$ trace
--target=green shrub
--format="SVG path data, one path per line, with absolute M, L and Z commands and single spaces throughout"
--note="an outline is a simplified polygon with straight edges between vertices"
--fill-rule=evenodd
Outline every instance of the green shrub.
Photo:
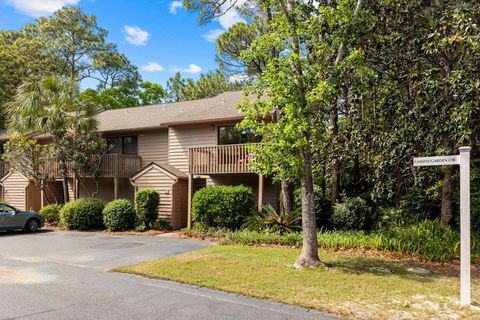
M 331 217 L 331 222 L 334 228 L 340 230 L 367 230 L 371 228 L 374 222 L 373 211 L 368 205 L 365 199 L 358 197 L 353 198 L 344 198 L 342 202 L 335 205 L 333 209 L 333 213 Z
M 46 222 L 52 225 L 58 225 L 60 221 L 60 212 L 62 208 L 62 204 L 50 204 L 40 209 L 39 214 L 44 218 Z
M 394 251 L 412 254 L 430 260 L 435 260 L 444 261 L 453 259 L 459 256 L 460 242 L 460 238 L 459 233 L 450 227 L 444 228 L 438 220 L 432 221 L 427 220 L 405 227 L 397 227 L 384 234 L 384 238 L 382 242 L 382 248 L 390 251 Z
M 400 201 L 399 209 L 401 210 L 401 214 L 397 218 L 394 224 L 399 225 L 410 225 L 426 219 L 430 219 L 432 220 L 438 218 L 440 214 L 441 200 L 440 187 L 441 183 L 440 182 L 433 186 L 428 188 L 416 187 L 409 189 L 407 193 Z
M 158 219 L 150 225 L 151 229 L 156 230 L 166 230 L 171 229 L 171 227 L 168 221 L 163 220 L 159 219 Z
M 201 189 L 195 193 L 192 202 L 192 216 L 195 223 L 199 223 L 207 227 L 238 229 L 244 224 L 245 220 L 255 208 L 255 199 L 251 188 L 239 185 L 241 186 L 212 186 Z
M 156 190 L 148 188 L 138 190 L 135 195 L 135 209 L 137 217 L 139 223 L 143 224 L 147 229 L 151 226 L 149 225 L 158 219 L 158 207 L 160 200 L 159 194 Z
M 443 228 L 439 222 L 426 220 L 406 227 L 400 227 L 387 231 L 378 231 L 370 233 L 363 231 L 321 231 L 317 233 L 318 245 L 322 248 L 345 249 L 374 249 L 382 251 L 396 252 L 434 261 L 446 261 L 458 259 L 460 246 L 459 233 L 451 228 Z M 264 245 L 273 245 L 302 246 L 302 234 L 297 232 L 285 234 L 244 230 L 235 232 L 215 232 L 211 230 L 206 235 L 222 237 L 221 244 Z M 473 236 L 471 243 L 472 256 L 474 260 L 480 259 L 480 238 Z M 199 236 L 194 230 L 187 231 L 195 236 Z
M 262 205 L 262 212 L 254 213 L 247 218 L 243 228 L 250 230 L 265 231 L 265 230 L 282 233 L 289 233 L 301 230 L 301 215 L 299 210 L 293 210 L 287 214 L 281 205 L 279 211 L 275 210 L 272 205 Z
M 331 222 L 332 208 L 331 201 L 327 198 L 323 196 L 321 187 L 314 185 L 314 199 L 315 211 L 316 225 L 318 229 L 327 229 L 331 228 Z M 296 189 L 294 193 L 294 206 L 297 210 L 301 210 L 301 189 Z
M 130 201 L 125 199 L 118 199 L 111 202 L 107 204 L 103 210 L 103 222 L 106 228 L 112 231 L 123 231 L 131 229 L 135 226 L 135 217 L 136 219 L 135 211 Z
M 104 202 L 98 199 L 92 198 L 82 198 L 68 203 L 64 205 L 60 212 L 60 220 L 62 225 L 69 229 L 73 229 L 86 230 L 94 228 L 98 228 L 103 226 L 103 219 L 102 212 L 104 208 Z

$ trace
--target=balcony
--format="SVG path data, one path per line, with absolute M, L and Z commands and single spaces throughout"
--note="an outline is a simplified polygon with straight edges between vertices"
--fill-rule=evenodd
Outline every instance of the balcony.
M 233 145 L 221 145 L 198 147 L 190 147 L 188 151 L 189 161 L 189 174 L 217 174 L 240 173 L 253 173 L 254 171 L 249 167 L 248 163 L 252 160 L 253 156 L 247 147 L 247 144 L 237 144 Z
M 102 158 L 100 165 L 101 177 L 125 178 L 129 178 L 141 169 L 141 157 L 136 155 L 110 154 L 105 154 Z M 45 171 L 51 178 L 60 179 L 62 176 L 60 163 L 55 157 L 47 161 L 44 166 Z M 71 166 L 68 166 L 68 176 L 73 177 L 73 170 Z

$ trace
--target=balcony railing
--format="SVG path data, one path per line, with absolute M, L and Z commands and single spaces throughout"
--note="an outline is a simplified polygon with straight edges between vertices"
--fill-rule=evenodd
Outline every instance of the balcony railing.
M 254 171 L 249 166 L 249 162 L 254 158 L 246 144 L 237 144 L 233 145 L 221 145 L 198 147 L 189 147 L 189 174 L 214 174 L 237 173 L 250 173 Z
M 101 177 L 107 177 L 128 178 L 141 169 L 141 157 L 136 155 L 110 154 L 106 154 L 101 158 L 100 167 Z M 47 160 L 44 166 L 44 172 L 48 174 L 48 176 L 58 179 L 62 177 L 62 172 L 60 162 L 55 158 Z M 74 172 L 71 165 L 67 165 L 68 172 L 68 176 L 72 177 Z

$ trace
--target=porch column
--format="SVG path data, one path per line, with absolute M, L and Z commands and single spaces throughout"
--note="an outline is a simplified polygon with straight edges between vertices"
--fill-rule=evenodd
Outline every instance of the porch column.
M 45 205 L 45 199 L 44 199 L 46 195 L 45 196 L 44 183 L 42 180 L 40 190 L 40 206 L 42 209 Z
M 260 174 L 259 176 L 258 189 L 258 211 L 261 212 L 262 210 L 263 199 L 264 183 L 264 176 Z
M 118 199 L 119 187 L 119 179 L 118 177 L 114 177 L 114 198 L 115 200 Z
M 79 182 L 76 176 L 74 175 L 72 179 L 72 188 L 74 200 L 78 199 L 79 197 Z
M 188 174 L 188 206 L 187 223 L 187 227 L 190 228 L 192 227 L 192 205 L 193 185 L 193 176 L 192 174 Z

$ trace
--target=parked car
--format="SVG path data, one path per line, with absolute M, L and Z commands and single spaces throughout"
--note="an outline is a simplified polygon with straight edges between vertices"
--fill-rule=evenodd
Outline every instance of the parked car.
M 44 220 L 38 213 L 29 211 L 25 211 L 19 210 L 9 204 L 0 202 L 0 230 L 17 230 L 22 229 L 33 233 L 44 226 Z

